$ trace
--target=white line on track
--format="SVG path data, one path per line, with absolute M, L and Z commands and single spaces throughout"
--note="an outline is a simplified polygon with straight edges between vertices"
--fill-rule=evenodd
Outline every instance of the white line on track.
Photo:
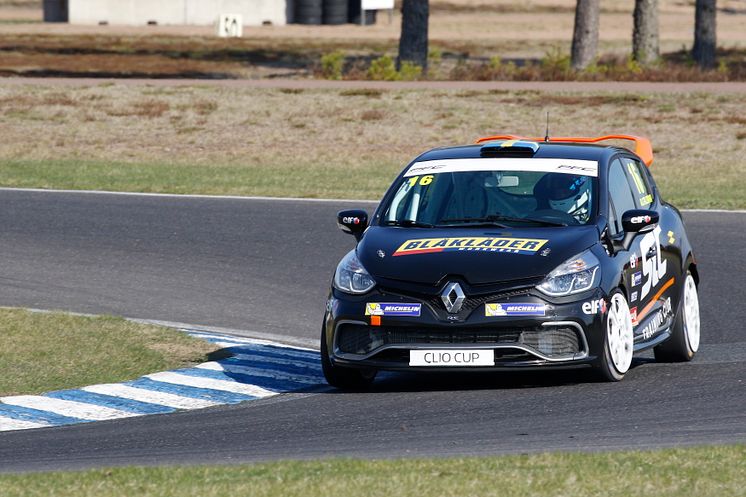
M 133 387 L 120 384 L 101 384 L 81 388 L 82 390 L 94 393 L 106 395 L 174 408 L 175 409 L 196 409 L 213 406 L 221 403 L 208 400 L 185 397 L 169 393 Z
M 311 385 L 316 385 L 320 383 L 321 379 L 321 375 L 300 375 L 272 369 L 228 364 L 223 364 L 215 362 L 207 362 L 196 366 L 194 368 L 238 374 L 243 374 L 261 377 L 271 378 L 281 380 L 286 380 Z
M 296 358 L 287 359 L 255 354 L 238 352 L 233 354 L 230 358 L 245 361 L 259 361 L 267 363 L 275 364 L 279 366 L 287 365 L 292 366 L 309 366 L 308 362 L 301 362 Z M 317 354 L 313 359 L 316 361 L 316 365 L 320 368 L 319 357 Z
M 27 396 L 20 396 L 2 397 L 2 402 L 7 404 L 50 412 L 65 416 L 94 421 L 138 416 L 138 414 L 96 405 L 73 401 L 53 398 L 42 396 Z
M 208 378 L 190 376 L 172 372 L 163 372 L 143 376 L 146 378 L 167 383 L 224 391 L 248 395 L 256 397 L 265 397 L 275 395 L 278 393 L 253 385 L 243 384 L 230 380 L 219 380 Z
M 44 193 L 80 194 L 103 195 L 134 196 L 171 198 L 233 200 L 273 201 L 296 202 L 331 203 L 378 204 L 380 200 L 346 199 L 299 198 L 293 197 L 240 196 L 232 195 L 212 195 L 190 194 L 153 193 L 135 192 L 90 190 L 77 190 L 55 189 L 0 187 L 0 191 L 10 191 Z M 684 212 L 696 212 L 731 213 L 746 214 L 746 210 L 708 209 L 680 209 Z
M 45 427 L 51 426 L 46 423 L 26 421 L 24 420 L 19 420 L 7 417 L 0 416 L 0 431 L 5 431 L 40 428 Z
M 46 193 L 80 194 L 103 195 L 132 196 L 150 197 L 173 198 L 241 200 L 282 201 L 328 203 L 371 203 L 378 204 L 377 200 L 334 199 L 282 197 L 246 196 L 224 195 L 182 194 L 133 192 L 117 191 L 83 190 L 24 188 L 0 187 L 0 191 L 14 191 L 23 192 Z
M 185 323 L 169 321 L 147 319 L 131 318 L 127 318 L 132 321 L 141 323 L 157 325 L 186 330 L 190 332 L 194 332 L 206 335 L 214 334 L 223 335 L 231 335 L 230 339 L 250 339 L 250 343 L 261 345 L 272 345 L 278 347 L 291 347 L 295 350 L 305 350 L 311 352 L 318 352 L 318 340 L 298 337 L 292 337 L 278 334 L 248 330 Z

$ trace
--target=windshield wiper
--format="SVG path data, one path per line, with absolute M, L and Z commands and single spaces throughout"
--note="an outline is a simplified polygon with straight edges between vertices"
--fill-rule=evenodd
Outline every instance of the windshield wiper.
M 425 223 L 412 220 L 408 219 L 401 220 L 388 220 L 384 222 L 385 225 L 394 226 L 410 227 L 433 228 L 434 226 L 433 224 Z
M 444 223 L 461 223 L 460 226 L 468 227 L 477 226 L 495 226 L 503 228 L 509 228 L 500 222 L 507 222 L 534 223 L 549 226 L 567 226 L 566 223 L 541 219 L 522 217 L 516 217 L 500 215 L 489 215 L 482 217 L 472 217 L 460 218 L 444 219 L 439 222 Z

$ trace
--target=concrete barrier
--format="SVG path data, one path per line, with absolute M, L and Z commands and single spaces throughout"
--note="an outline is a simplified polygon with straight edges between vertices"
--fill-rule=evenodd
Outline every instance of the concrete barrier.
M 46 2 L 54 3 L 69 2 L 69 23 L 75 24 L 145 25 L 151 23 L 162 25 L 213 25 L 220 15 L 227 12 L 241 15 L 245 26 L 256 26 L 268 23 L 275 25 L 286 25 L 291 14 L 292 2 L 285 0 L 160 0 L 156 2 L 149 0 L 45 0 L 45 21 L 46 19 Z

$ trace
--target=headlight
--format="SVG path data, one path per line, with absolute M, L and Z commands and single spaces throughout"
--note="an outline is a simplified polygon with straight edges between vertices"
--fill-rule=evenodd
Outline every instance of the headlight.
M 599 260 L 590 251 L 586 251 L 578 255 L 569 259 L 552 271 L 537 288 L 547 295 L 554 296 L 563 296 L 583 292 L 593 287 L 597 270 L 598 272 Z
M 362 265 L 356 255 L 353 249 L 343 258 L 337 267 L 333 282 L 335 288 L 346 293 L 357 294 L 362 294 L 368 292 L 375 286 L 375 282 L 370 275 Z

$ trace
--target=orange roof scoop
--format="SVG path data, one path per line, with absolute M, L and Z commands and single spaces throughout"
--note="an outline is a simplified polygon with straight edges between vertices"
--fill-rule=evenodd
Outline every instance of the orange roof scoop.
M 530 138 L 512 135 L 498 135 L 480 138 L 475 142 L 478 144 L 489 141 L 500 140 L 527 140 L 542 143 L 596 143 L 611 140 L 625 140 L 635 142 L 634 151 L 643 161 L 649 167 L 653 161 L 653 151 L 651 143 L 648 138 L 630 135 L 620 135 L 608 135 L 594 138 L 584 137 L 552 137 L 547 140 L 543 138 Z

